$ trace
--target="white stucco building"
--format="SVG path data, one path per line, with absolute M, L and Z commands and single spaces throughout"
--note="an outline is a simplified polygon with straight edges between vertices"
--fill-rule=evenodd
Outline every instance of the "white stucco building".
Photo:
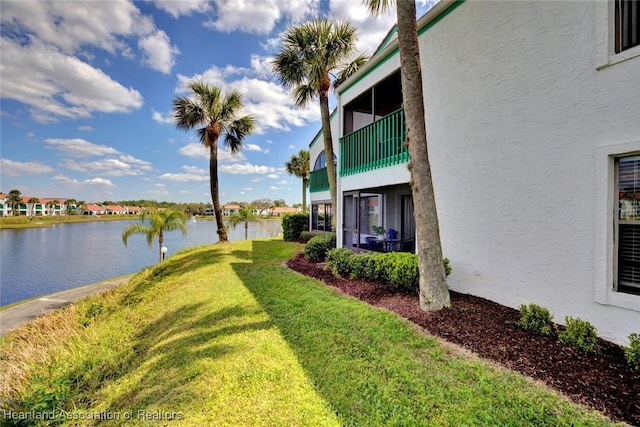
M 521 304 L 537 303 L 550 309 L 560 324 L 568 314 L 592 322 L 604 338 L 625 345 L 629 333 L 640 332 L 640 102 L 640 2 L 628 0 L 579 2 L 569 1 L 466 2 L 441 1 L 418 21 L 429 150 L 444 254 L 451 259 L 453 274 L 447 279 L 451 289 L 479 296 L 516 308 Z M 396 230 L 405 250 L 411 250 L 414 229 L 402 105 L 397 41 L 392 37 L 386 39 L 368 64 L 337 89 L 338 106 L 332 122 L 338 165 L 338 205 L 335 210 L 339 246 L 362 247 L 374 224 Z M 317 160 L 322 139 L 311 143 L 311 165 Z M 329 199 L 327 194 L 312 189 L 312 205 Z

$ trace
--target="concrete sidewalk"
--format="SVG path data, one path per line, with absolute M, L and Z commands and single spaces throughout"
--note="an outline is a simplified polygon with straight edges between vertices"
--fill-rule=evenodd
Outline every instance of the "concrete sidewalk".
M 6 310 L 0 311 L 0 337 L 40 315 L 65 306 L 71 303 L 85 298 L 92 295 L 98 294 L 124 283 L 125 283 L 134 275 L 132 274 L 104 281 L 94 284 L 46 295 L 17 305 Z

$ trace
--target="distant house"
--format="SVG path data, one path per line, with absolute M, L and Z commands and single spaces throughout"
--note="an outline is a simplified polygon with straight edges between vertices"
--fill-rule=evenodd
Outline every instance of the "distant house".
M 238 213 L 240 209 L 240 205 L 234 204 L 230 204 L 222 207 L 223 212 L 223 216 L 230 216 Z
M 134 215 L 139 215 L 143 213 L 143 209 L 141 207 L 137 206 L 127 206 L 125 207 L 128 213 Z
M 298 208 L 288 207 L 275 207 L 268 210 L 268 215 L 271 216 L 279 217 L 290 213 L 297 213 L 300 211 Z
M 82 215 L 102 215 L 106 213 L 105 207 L 95 204 L 88 204 L 83 207 L 85 208 L 81 210 Z
M 128 209 L 125 207 L 117 205 L 107 205 L 104 207 L 106 215 L 123 215 L 128 214 Z

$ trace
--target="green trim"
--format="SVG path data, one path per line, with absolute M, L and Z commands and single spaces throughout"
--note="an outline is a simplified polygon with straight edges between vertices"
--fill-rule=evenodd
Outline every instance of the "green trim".
M 319 138 L 323 131 L 322 126 L 321 126 L 319 131 L 316 134 L 309 145 L 309 148 L 313 148 L 312 147 Z M 337 112 L 337 107 L 335 107 L 329 118 L 330 124 Z
M 309 178 L 310 186 L 310 191 L 311 193 L 329 190 L 329 183 L 327 169 L 326 167 L 312 171 L 310 174 L 310 180 Z
M 373 66 L 356 79 L 350 82 L 346 85 L 342 85 L 338 88 L 339 94 L 344 94 L 355 85 L 364 79 L 368 76 L 392 57 L 399 52 L 399 48 L 396 46 L 393 50 L 392 50 Z M 425 32 L 462 4 L 466 0 L 457 0 L 449 6 L 425 25 L 418 29 L 418 36 L 422 35 Z M 428 15 L 429 11 L 424 16 Z M 397 45 L 397 39 L 395 43 Z
M 386 47 L 392 38 L 397 32 L 397 24 L 394 24 L 394 25 L 388 32 L 386 36 L 374 52 L 372 56 L 371 57 L 375 56 Z

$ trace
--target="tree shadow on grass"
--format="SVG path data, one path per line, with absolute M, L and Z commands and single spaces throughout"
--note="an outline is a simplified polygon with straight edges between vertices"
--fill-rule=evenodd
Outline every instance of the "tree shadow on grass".
M 238 353 L 245 350 L 243 346 L 221 343 L 220 338 L 274 327 L 271 321 L 256 321 L 229 325 L 229 319 L 242 317 L 255 314 L 255 310 L 245 308 L 239 305 L 231 306 L 203 315 L 203 303 L 193 303 L 185 305 L 165 314 L 142 328 L 135 336 L 131 344 L 123 343 L 122 359 L 105 361 L 89 369 L 86 365 L 78 367 L 75 372 L 70 372 L 67 377 L 74 385 L 76 398 L 73 402 L 79 407 L 91 408 L 92 400 L 108 380 L 109 384 L 116 384 L 120 378 L 127 383 L 126 388 L 121 384 L 118 390 L 110 391 L 110 402 L 105 410 L 108 413 L 124 413 L 124 411 L 143 411 L 165 405 L 167 411 L 171 411 L 171 401 L 183 392 L 189 393 L 189 382 L 203 373 L 200 362 L 204 359 L 217 359 L 234 352 Z M 190 396 L 190 400 L 195 399 L 205 399 L 205 396 Z

